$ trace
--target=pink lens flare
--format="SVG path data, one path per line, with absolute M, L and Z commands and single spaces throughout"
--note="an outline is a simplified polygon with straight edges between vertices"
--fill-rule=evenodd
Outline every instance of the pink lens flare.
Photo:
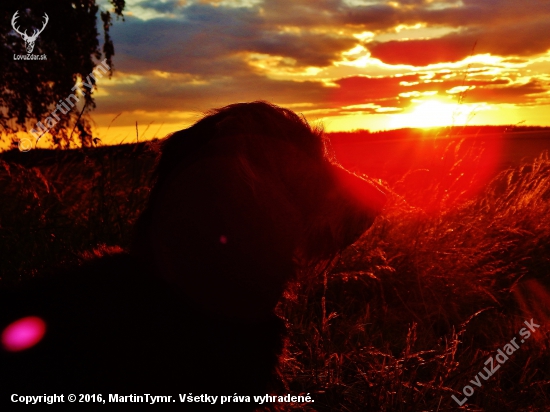
M 13 352 L 24 350 L 36 345 L 44 336 L 46 329 L 46 324 L 41 318 L 34 316 L 29 316 L 16 321 L 7 326 L 2 333 L 1 339 L 4 349 Z

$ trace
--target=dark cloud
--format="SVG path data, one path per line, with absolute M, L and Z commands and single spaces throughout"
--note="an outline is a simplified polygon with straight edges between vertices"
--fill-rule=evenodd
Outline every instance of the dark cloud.
M 355 76 L 339 79 L 335 83 L 339 86 L 332 90 L 330 101 L 332 105 L 341 106 L 345 106 L 375 102 L 380 105 L 385 102 L 387 106 L 395 105 L 397 96 L 402 92 L 405 91 L 405 87 L 400 84 L 403 82 L 417 82 L 421 79 L 419 74 L 409 74 L 411 75 L 388 77 L 378 77 L 376 78 L 364 76 Z
M 472 34 L 468 35 L 461 35 L 453 34 L 440 38 L 423 40 L 425 39 L 403 41 L 373 42 L 367 46 L 373 58 L 377 58 L 388 64 L 406 64 L 416 66 L 426 66 L 430 64 L 445 62 L 454 62 L 462 60 L 472 52 L 473 47 L 476 43 L 476 35 Z
M 240 52 L 252 52 L 294 59 L 297 67 L 308 66 L 326 66 L 339 57 L 341 52 L 349 49 L 357 43 L 357 39 L 330 34 L 315 34 L 307 32 L 283 32 L 267 27 L 265 21 L 253 10 L 244 8 L 227 9 L 205 5 L 192 5 L 185 8 L 185 14 L 176 19 L 161 18 L 144 21 L 131 17 L 123 24 L 116 25 L 112 30 L 117 47 L 118 68 L 126 72 L 141 72 L 149 70 L 158 70 L 179 73 L 188 73 L 208 75 L 241 72 L 247 68 Z
M 376 31 L 383 31 L 394 27 L 400 24 L 413 23 L 418 21 L 416 14 L 418 13 L 406 12 L 386 4 L 375 5 L 354 7 L 347 7 L 338 19 L 340 24 L 352 25 L 365 30 Z
M 160 12 L 170 13 L 170 17 L 160 18 L 144 21 L 129 16 L 124 23 L 116 24 L 111 31 L 118 51 L 116 61 L 121 69 L 128 72 L 139 72 L 153 69 L 173 72 L 209 75 L 246 70 L 243 53 L 252 52 L 293 59 L 297 67 L 312 66 L 325 67 L 360 42 L 350 34 L 349 29 L 388 32 L 400 24 L 426 23 L 432 26 L 455 27 L 461 30 L 439 38 L 381 42 L 373 42 L 366 45 L 374 57 L 390 64 L 406 64 L 421 66 L 433 63 L 458 61 L 468 56 L 476 43 L 475 52 L 514 57 L 543 53 L 550 48 L 549 24 L 550 18 L 550 2 L 539 0 L 514 1 L 510 0 L 464 0 L 461 7 L 444 7 L 455 3 L 448 1 L 430 2 L 422 0 L 403 0 L 398 3 L 385 1 L 365 6 L 354 6 L 339 0 L 267 0 L 252 7 L 227 7 L 203 3 L 145 0 L 138 5 Z M 282 31 L 283 26 L 294 30 Z M 346 26 L 349 31 L 341 32 Z
M 178 10 L 182 9 L 185 2 L 181 2 L 180 0 L 171 0 L 160 2 L 157 0 L 145 0 L 136 4 L 139 6 L 146 9 L 151 9 L 160 13 L 172 13 Z
M 203 111 L 217 106 L 221 106 L 239 101 L 266 100 L 285 105 L 301 102 L 312 104 L 311 108 L 321 107 L 326 100 L 330 89 L 319 82 L 306 81 L 299 82 L 270 79 L 254 74 L 239 76 L 229 76 L 212 79 L 206 82 L 185 81 L 182 79 L 164 78 L 156 76 L 146 76 L 133 83 L 104 86 L 109 95 L 96 97 L 99 114 L 114 114 L 124 111 Z
M 261 13 L 265 18 L 266 24 L 273 28 L 283 26 L 290 26 L 308 29 L 318 27 L 334 28 L 336 27 L 341 28 L 340 20 L 342 13 L 346 13 L 346 7 L 343 1 L 339 0 L 264 0 L 259 6 Z
M 357 43 L 356 39 L 308 33 L 299 35 L 288 33 L 284 33 L 268 32 L 259 39 L 250 42 L 250 47 L 253 51 L 278 56 L 283 56 L 293 58 L 302 65 L 306 65 L 322 67 L 328 65 L 339 57 L 341 52 L 350 49 Z
M 550 2 L 538 0 L 517 1 L 513 0 L 464 0 L 462 6 L 438 8 L 432 3 L 411 0 L 405 2 L 401 1 L 399 7 L 391 6 L 385 2 L 373 5 L 347 8 L 347 13 L 340 14 L 341 22 L 377 32 L 385 32 L 400 24 L 424 23 L 432 27 L 447 27 L 461 29 L 456 33 L 452 33 L 440 38 L 408 40 L 370 43 L 368 47 L 374 56 L 389 64 L 408 64 L 421 66 L 433 63 L 458 61 L 466 57 L 471 53 L 473 45 L 478 43 L 474 52 L 505 56 L 528 56 L 545 52 L 550 49 L 550 37 L 548 33 L 550 17 Z
M 262 34 L 260 20 L 253 12 L 243 9 L 225 11 L 221 8 L 198 5 L 186 7 L 186 14 L 177 19 L 160 18 L 143 21 L 136 18 L 128 17 L 125 23 L 113 26 L 112 31 L 116 46 L 118 69 L 131 73 L 138 73 L 150 70 L 156 70 L 177 73 L 200 73 L 206 75 L 239 72 L 247 65 L 235 57 L 236 53 L 243 50 L 243 44 Z
M 527 82 L 522 84 L 516 84 L 505 87 L 493 87 L 477 88 L 467 92 L 467 97 L 468 101 L 495 103 L 529 104 L 535 103 L 538 96 L 536 95 L 550 91 L 550 82 L 544 82 L 538 79 L 532 79 Z
M 479 52 L 503 56 L 531 56 L 546 52 L 550 49 L 550 13 L 547 16 L 535 17 L 528 21 L 524 21 L 495 28 L 489 29 L 481 33 L 478 40 Z M 550 2 L 545 3 L 550 4 Z
M 480 29 L 482 28 L 471 29 L 449 34 L 439 38 L 381 42 L 373 42 L 367 45 L 373 57 L 378 58 L 388 64 L 407 64 L 417 66 L 424 66 L 435 63 L 460 61 L 472 54 L 486 53 L 508 57 L 523 56 L 529 56 L 544 53 L 550 49 L 549 20 L 543 19 L 537 19 L 533 21 L 511 24 L 503 27 Z
M 550 16 L 550 2 L 542 0 L 464 0 L 457 6 L 457 2 L 440 1 L 436 2 L 416 1 L 412 0 L 405 2 L 398 2 L 380 1 L 376 4 L 364 6 L 348 6 L 341 8 L 338 17 L 343 24 L 350 24 L 374 31 L 387 31 L 400 24 L 406 24 L 425 23 L 431 26 L 439 26 L 459 28 L 492 28 L 520 22 L 526 22 L 536 19 Z

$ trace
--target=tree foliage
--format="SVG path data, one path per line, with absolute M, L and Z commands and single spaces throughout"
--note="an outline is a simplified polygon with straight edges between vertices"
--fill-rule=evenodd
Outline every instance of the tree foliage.
M 83 145 L 89 145 L 92 140 L 89 113 L 95 107 L 93 92 L 96 88 L 96 79 L 88 76 L 103 59 L 109 68 L 108 75 L 112 75 L 114 48 L 109 32 L 114 17 L 122 19 L 126 0 L 109 0 L 111 10 L 102 10 L 94 0 L 2 0 L 0 7 L 0 124 L 2 135 L 13 137 L 16 132 L 32 130 L 38 122 L 44 121 L 62 100 L 75 93 L 71 89 L 82 80 L 90 79 L 93 83 L 84 95 L 80 95 L 79 103 L 65 114 L 58 116 L 59 120 L 49 131 L 56 147 L 67 147 L 74 129 L 74 137 L 79 137 Z M 12 18 L 18 10 L 18 15 L 15 26 L 23 33 L 31 35 L 42 28 L 46 13 L 50 21 L 37 38 L 32 55 L 46 55 L 46 60 L 21 60 L 17 56 L 28 55 L 23 37 L 12 28 Z M 102 36 L 98 30 L 98 16 L 101 20 Z

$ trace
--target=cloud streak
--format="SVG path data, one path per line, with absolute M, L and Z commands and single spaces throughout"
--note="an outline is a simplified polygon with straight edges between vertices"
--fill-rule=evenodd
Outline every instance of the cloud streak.
M 546 99 L 550 88 L 547 73 L 550 66 L 549 49 L 548 22 L 550 18 L 550 2 L 538 0 L 437 1 L 419 0 L 386 1 L 324 0 L 204 1 L 146 0 L 136 4 L 134 13 L 113 27 L 112 34 L 116 47 L 115 68 L 119 72 L 112 83 L 104 83 L 105 94 L 98 97 L 98 107 L 101 113 L 118 113 L 121 109 L 134 111 L 163 110 L 202 110 L 236 101 L 264 99 L 287 105 L 307 103 L 312 111 L 339 115 L 355 105 L 367 113 L 380 113 L 380 109 L 401 110 L 419 96 L 430 95 L 449 100 L 455 97 L 457 88 L 466 90 L 469 101 L 496 104 L 532 105 Z M 439 29 L 443 35 L 421 37 L 423 28 Z

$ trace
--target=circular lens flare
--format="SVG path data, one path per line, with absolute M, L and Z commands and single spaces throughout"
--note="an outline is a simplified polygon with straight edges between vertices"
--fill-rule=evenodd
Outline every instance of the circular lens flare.
M 29 316 L 16 321 L 7 326 L 2 333 L 1 339 L 4 349 L 13 352 L 25 350 L 37 344 L 44 336 L 46 329 L 45 323 L 41 318 L 34 316 Z

